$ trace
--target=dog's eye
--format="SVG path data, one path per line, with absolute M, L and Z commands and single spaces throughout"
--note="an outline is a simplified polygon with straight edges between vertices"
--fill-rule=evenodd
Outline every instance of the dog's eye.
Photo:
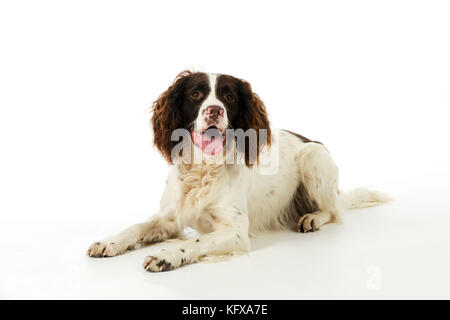
M 192 91 L 191 97 L 195 100 L 201 99 L 203 96 L 202 92 L 201 92 L 197 90 L 193 92 Z
M 230 102 L 234 102 L 234 97 L 230 94 L 225 94 L 225 98 L 227 102 L 232 103 Z

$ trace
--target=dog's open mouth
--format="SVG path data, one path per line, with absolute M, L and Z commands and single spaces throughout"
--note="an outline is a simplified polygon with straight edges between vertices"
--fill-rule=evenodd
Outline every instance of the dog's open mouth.
M 206 129 L 202 131 L 200 131 L 193 129 L 191 132 L 191 134 L 194 144 L 198 146 L 205 154 L 212 155 L 216 155 L 222 153 L 223 147 L 225 143 L 225 133 L 219 129 L 215 126 L 211 126 Z

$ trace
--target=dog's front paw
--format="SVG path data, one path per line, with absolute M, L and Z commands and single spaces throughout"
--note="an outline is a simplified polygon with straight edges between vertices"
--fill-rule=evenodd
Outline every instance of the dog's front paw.
M 87 252 L 87 255 L 91 257 L 111 257 L 119 255 L 125 251 L 121 248 L 120 248 L 118 244 L 114 242 L 96 242 L 90 246 Z
M 143 266 L 147 271 L 152 272 L 170 271 L 179 267 L 186 263 L 186 259 L 179 254 L 175 252 L 165 251 L 161 251 L 160 253 L 152 256 L 148 256 L 145 260 Z M 182 251 L 179 252 L 182 253 Z
M 145 260 L 143 265 L 146 270 L 150 272 L 154 272 L 169 271 L 175 269 L 175 266 L 169 261 L 165 259 L 153 256 L 148 256 Z
M 300 218 L 297 225 L 297 231 L 300 232 L 304 233 L 312 231 L 316 231 L 318 230 L 320 226 L 319 222 L 319 218 L 317 215 L 313 214 L 306 214 L 301 217 Z

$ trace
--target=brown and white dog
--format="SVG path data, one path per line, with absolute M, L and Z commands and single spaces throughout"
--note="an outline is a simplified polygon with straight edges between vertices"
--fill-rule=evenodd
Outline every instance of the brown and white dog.
M 249 83 L 231 76 L 219 74 L 195 73 L 185 71 L 178 75 L 174 82 L 153 104 L 152 125 L 155 145 L 168 162 L 172 164 L 160 205 L 160 210 L 147 221 L 132 226 L 118 234 L 91 245 L 87 254 L 92 257 L 109 257 L 121 254 L 139 244 L 157 242 L 177 237 L 187 225 L 200 233 L 198 237 L 186 240 L 145 259 L 144 269 L 154 272 L 171 270 L 197 261 L 203 257 L 250 250 L 249 235 L 268 230 L 290 229 L 302 232 L 317 231 L 323 224 L 340 221 L 339 213 L 345 209 L 368 207 L 387 201 L 387 197 L 380 193 L 360 188 L 350 193 L 344 193 L 338 189 L 338 171 L 328 151 L 322 144 L 285 130 L 271 130 L 265 107 L 260 98 L 253 92 Z M 185 132 L 182 144 L 174 133 L 178 130 Z M 223 157 L 226 153 L 233 155 L 231 162 Z M 238 131 L 246 134 L 240 144 Z M 174 152 L 180 145 L 184 147 L 181 152 Z M 228 135 L 227 130 L 233 130 L 233 135 Z M 254 129 L 255 135 L 247 134 Z

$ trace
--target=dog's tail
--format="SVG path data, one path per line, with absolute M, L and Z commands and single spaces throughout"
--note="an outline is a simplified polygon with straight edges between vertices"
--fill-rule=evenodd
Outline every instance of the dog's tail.
M 344 203 L 344 207 L 347 209 L 356 209 L 370 207 L 382 204 L 388 202 L 392 201 L 393 199 L 382 193 L 377 191 L 374 191 L 363 188 L 358 188 L 348 192 L 344 192 L 340 191 L 339 193 Z

